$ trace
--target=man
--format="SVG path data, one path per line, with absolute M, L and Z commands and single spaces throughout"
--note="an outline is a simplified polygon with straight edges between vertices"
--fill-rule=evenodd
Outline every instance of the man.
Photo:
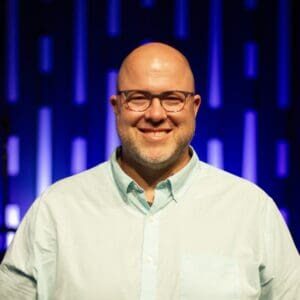
M 136 49 L 123 61 L 118 78 L 118 93 L 110 98 L 115 114 L 117 127 L 122 145 L 115 151 L 110 160 L 94 168 L 56 183 L 36 200 L 24 219 L 2 263 L 0 271 L 0 299 L 11 299 L 130 300 L 170 299 L 241 300 L 300 300 L 300 269 L 299 256 L 288 231 L 273 201 L 260 189 L 249 182 L 199 161 L 196 153 L 189 145 L 195 130 L 195 120 L 201 101 L 200 96 L 195 93 L 193 74 L 185 57 L 175 49 L 161 43 L 150 43 Z

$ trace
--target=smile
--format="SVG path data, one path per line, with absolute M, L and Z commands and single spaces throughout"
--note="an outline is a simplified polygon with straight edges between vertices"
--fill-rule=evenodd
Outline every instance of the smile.
M 139 130 L 145 138 L 152 140 L 161 140 L 167 137 L 168 135 L 171 131 L 171 129 L 139 129 Z

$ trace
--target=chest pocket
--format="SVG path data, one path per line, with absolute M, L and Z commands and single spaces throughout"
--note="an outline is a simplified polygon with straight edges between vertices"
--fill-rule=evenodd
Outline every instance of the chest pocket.
M 233 259 L 220 256 L 212 256 L 208 255 L 202 256 L 194 256 L 191 255 L 187 256 L 183 256 L 181 263 L 181 300 L 240 300 L 240 285 L 238 275 L 238 265 Z

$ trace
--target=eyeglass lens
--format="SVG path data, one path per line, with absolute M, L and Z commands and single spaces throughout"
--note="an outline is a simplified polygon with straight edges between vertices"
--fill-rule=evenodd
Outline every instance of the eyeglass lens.
M 125 94 L 127 104 L 129 109 L 135 111 L 144 111 L 151 106 L 152 100 L 155 98 L 159 98 L 161 104 L 164 109 L 169 112 L 176 112 L 182 110 L 184 106 L 187 96 L 193 93 L 178 91 L 170 91 L 166 92 L 156 95 L 149 93 L 151 92 L 139 91 L 128 91 Z

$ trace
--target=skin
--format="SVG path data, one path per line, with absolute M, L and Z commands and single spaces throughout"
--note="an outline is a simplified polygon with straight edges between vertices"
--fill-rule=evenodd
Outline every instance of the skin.
M 190 161 L 189 145 L 195 130 L 195 121 L 201 101 L 200 95 L 189 96 L 183 110 L 175 113 L 166 112 L 160 104 L 159 99 L 154 98 L 150 107 L 144 112 L 136 112 L 128 110 L 124 104 L 123 96 L 112 95 L 110 99 L 116 118 L 117 129 L 122 145 L 122 150 L 119 160 L 120 167 L 143 188 L 148 202 L 153 202 L 155 185 L 182 169 Z M 118 90 L 127 90 L 136 89 L 159 93 L 169 90 L 180 90 L 194 92 L 194 78 L 187 59 L 177 50 L 165 44 L 159 43 L 150 43 L 134 49 L 124 60 L 121 66 L 118 77 Z

